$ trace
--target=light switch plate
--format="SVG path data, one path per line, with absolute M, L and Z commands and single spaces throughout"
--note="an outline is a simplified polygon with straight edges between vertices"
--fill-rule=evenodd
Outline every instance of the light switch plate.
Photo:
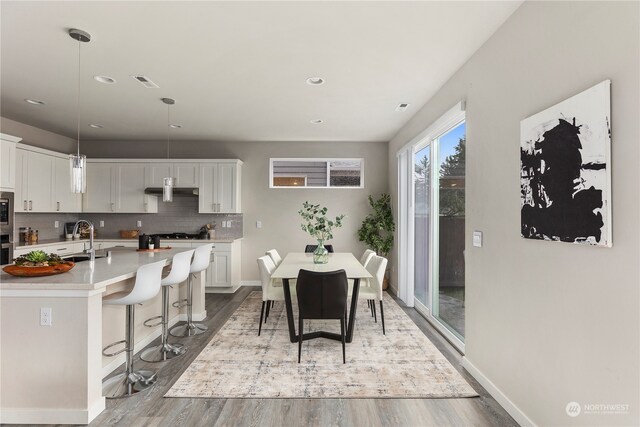
M 483 236 L 481 231 L 474 231 L 473 234 L 473 246 L 476 247 L 482 247 L 483 240 Z
M 143 221 L 139 220 L 137 222 L 137 227 L 142 227 L 142 222 Z
M 260 221 L 256 221 L 256 227 L 257 229 L 261 229 L 262 227 L 262 222 Z
M 54 228 L 59 228 L 59 221 L 54 221 Z
M 104 227 L 105 224 L 103 220 L 100 220 L 99 223 L 99 227 Z

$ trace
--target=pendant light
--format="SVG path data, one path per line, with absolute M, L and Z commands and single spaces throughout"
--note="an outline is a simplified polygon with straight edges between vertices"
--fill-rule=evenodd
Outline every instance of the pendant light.
M 163 202 L 173 202 L 173 189 L 174 183 L 173 177 L 168 176 L 163 179 Z M 170 109 L 171 105 L 175 104 L 175 100 L 170 98 L 162 98 L 162 102 L 167 105 L 167 159 L 169 159 L 170 149 Z
M 81 65 L 81 56 L 80 52 L 82 43 L 88 43 L 91 39 L 90 33 L 77 29 L 70 29 L 68 32 L 70 37 L 78 42 L 78 76 L 77 99 L 77 153 L 70 155 L 70 175 L 71 179 L 70 186 L 72 193 L 86 193 L 86 156 L 80 154 L 80 109 Z

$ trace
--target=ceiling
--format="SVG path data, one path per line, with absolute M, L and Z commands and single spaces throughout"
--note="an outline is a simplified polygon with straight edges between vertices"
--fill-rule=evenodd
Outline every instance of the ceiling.
M 0 112 L 1 116 L 71 137 L 76 136 L 78 44 L 67 35 L 67 28 L 78 28 L 91 33 L 92 42 L 82 45 L 81 98 L 81 133 L 84 140 L 150 140 L 166 138 L 167 107 L 159 98 L 175 98 L 171 121 L 183 127 L 171 130 L 172 139 L 222 141 L 389 141 L 410 118 L 497 29 L 522 2 L 518 1 L 422 2 L 53 2 L 1 1 L 1 81 Z M 133 79 L 132 75 L 146 75 L 160 87 L 149 90 Z M 118 82 L 112 86 L 94 81 L 96 75 L 110 76 Z M 324 85 L 312 86 L 305 83 L 307 77 L 324 77 Z M 31 97 L 47 103 L 36 107 L 23 101 Z M 394 111 L 399 102 L 411 104 L 405 112 Z M 88 127 L 91 123 L 103 125 L 102 130 Z M 322 124 L 310 123 L 319 118 Z

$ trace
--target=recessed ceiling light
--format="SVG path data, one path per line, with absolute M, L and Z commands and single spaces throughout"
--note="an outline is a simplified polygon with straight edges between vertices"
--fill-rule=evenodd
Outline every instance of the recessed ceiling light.
M 35 105 L 45 105 L 45 102 L 40 100 L 34 99 L 25 99 L 24 101 L 30 104 Z
M 97 129 L 101 129 L 105 126 L 98 124 L 89 124 L 89 127 Z
M 312 85 L 320 85 L 324 84 L 325 80 L 323 78 L 319 77 L 311 77 L 306 80 L 306 81 L 307 84 Z
M 320 124 L 324 122 L 322 119 L 315 119 L 310 121 L 313 124 Z
M 170 124 L 169 126 L 174 129 L 177 129 L 182 128 L 182 125 L 178 124 Z
M 100 75 L 96 75 L 98 76 L 94 76 L 94 80 L 95 80 L 101 83 L 108 84 L 115 84 L 116 82 L 116 80 L 115 79 L 108 76 Z
M 408 103 L 399 103 L 395 109 L 395 111 L 400 111 L 400 112 L 404 111 L 408 108 L 410 104 Z

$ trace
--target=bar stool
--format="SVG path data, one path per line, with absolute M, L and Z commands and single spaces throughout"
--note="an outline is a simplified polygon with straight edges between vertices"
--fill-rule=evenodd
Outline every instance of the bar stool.
M 196 273 L 200 273 L 208 268 L 211 262 L 211 254 L 214 244 L 206 244 L 196 248 L 193 260 L 190 267 L 190 272 L 187 285 L 187 297 L 186 301 L 187 313 L 187 323 L 183 325 L 177 326 L 171 329 L 170 334 L 177 337 L 189 337 L 204 333 L 208 328 L 202 323 L 194 323 L 192 320 L 193 315 L 192 310 L 193 295 L 192 278 Z M 179 301 L 173 305 L 180 307 L 183 301 Z
M 110 357 L 126 351 L 126 363 L 124 372 L 110 378 L 103 382 L 103 395 L 108 398 L 128 397 L 153 385 L 157 379 L 156 373 L 149 370 L 134 370 L 133 362 L 134 350 L 134 331 L 135 327 L 134 318 L 135 305 L 149 300 L 155 297 L 160 290 L 163 268 L 165 264 L 165 260 L 138 267 L 134 287 L 130 292 L 118 292 L 104 297 L 102 302 L 106 305 L 126 305 L 126 332 L 125 339 L 106 346 L 102 351 L 103 355 Z M 111 353 L 107 353 L 107 349 L 124 343 L 124 349 Z
M 149 319 L 144 322 L 145 326 L 152 327 L 162 325 L 161 344 L 147 349 L 142 352 L 140 358 L 145 361 L 150 362 L 156 362 L 165 361 L 181 355 L 185 353 L 186 349 L 181 343 L 171 344 L 168 343 L 169 299 L 169 287 L 182 283 L 188 278 L 191 260 L 195 250 L 189 250 L 174 255 L 171 270 L 168 276 L 161 280 L 162 290 L 162 304 L 163 314 Z M 148 323 L 159 318 L 160 322 L 153 324 Z

